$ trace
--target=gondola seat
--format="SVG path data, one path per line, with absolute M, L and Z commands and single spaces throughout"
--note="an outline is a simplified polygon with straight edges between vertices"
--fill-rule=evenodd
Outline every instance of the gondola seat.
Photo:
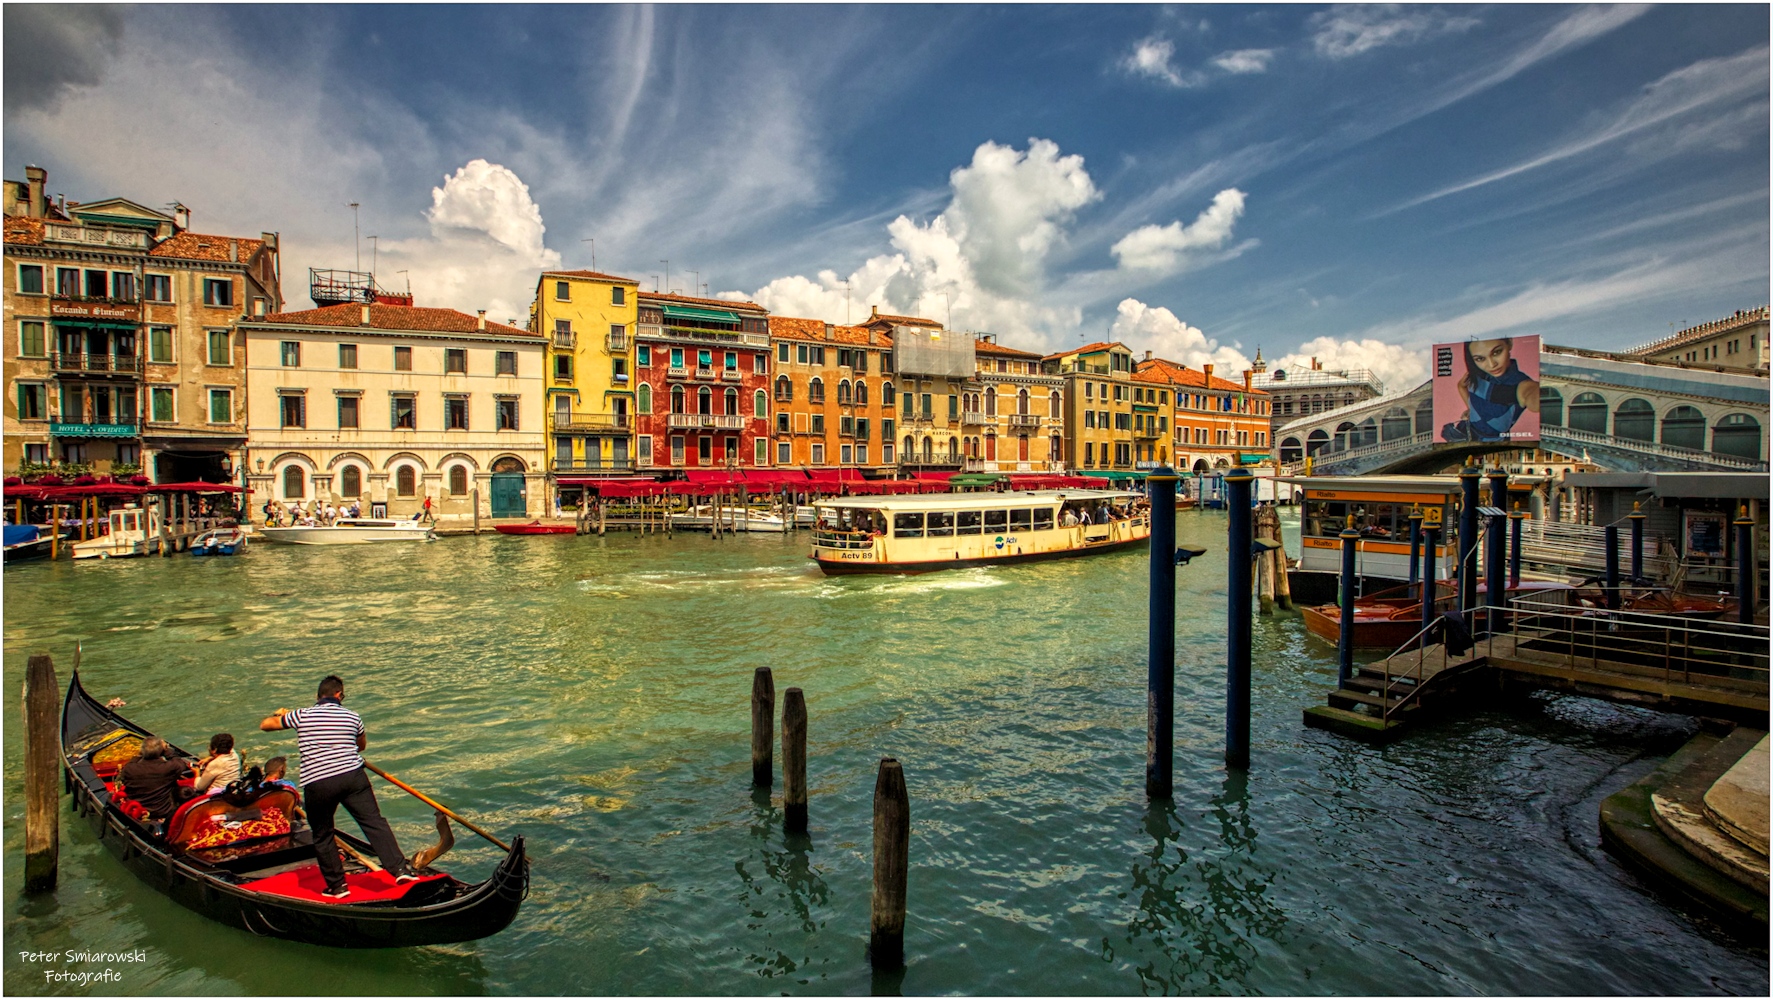
M 167 822 L 165 839 L 172 847 L 193 850 L 288 834 L 291 828 L 290 819 L 297 803 L 296 794 L 287 788 L 273 787 L 247 799 L 233 795 L 200 797 L 184 803 Z

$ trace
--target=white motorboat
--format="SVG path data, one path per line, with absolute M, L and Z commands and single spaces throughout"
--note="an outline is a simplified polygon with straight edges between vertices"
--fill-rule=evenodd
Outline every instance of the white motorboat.
M 329 525 L 274 527 L 259 528 L 258 532 L 266 541 L 285 544 L 356 544 L 378 542 L 431 540 L 436 537 L 431 525 L 412 519 L 342 518 Z
M 784 523 L 779 512 L 763 508 L 722 507 L 718 513 L 722 531 L 769 533 L 783 533 Z M 671 514 L 672 529 L 680 531 L 710 530 L 716 520 L 713 505 L 697 505 L 684 512 Z M 809 528 L 815 523 L 816 513 L 812 506 L 799 506 L 797 510 L 796 522 L 799 527 Z
M 147 554 L 158 549 L 161 523 L 159 507 L 142 508 L 132 504 L 109 512 L 105 535 L 73 543 L 73 559 L 132 557 Z

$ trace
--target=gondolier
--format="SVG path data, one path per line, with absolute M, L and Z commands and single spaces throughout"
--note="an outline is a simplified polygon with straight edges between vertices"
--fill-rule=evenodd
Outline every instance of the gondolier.
M 301 788 L 317 860 L 326 883 L 325 897 L 344 898 L 350 894 L 335 838 L 335 813 L 341 804 L 357 822 L 384 869 L 401 882 L 414 880 L 389 824 L 382 818 L 360 754 L 366 745 L 366 733 L 360 715 L 343 707 L 344 685 L 338 676 L 328 676 L 319 683 L 316 705 L 298 710 L 281 709 L 261 721 L 261 731 L 297 730 Z

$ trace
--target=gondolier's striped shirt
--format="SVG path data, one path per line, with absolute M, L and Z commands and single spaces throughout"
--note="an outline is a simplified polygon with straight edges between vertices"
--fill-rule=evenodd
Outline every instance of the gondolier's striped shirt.
M 335 702 L 323 701 L 313 706 L 288 712 L 281 717 L 282 726 L 298 732 L 299 774 L 300 784 L 305 787 L 319 781 L 359 769 L 364 765 L 357 748 L 357 737 L 365 731 L 360 715 Z

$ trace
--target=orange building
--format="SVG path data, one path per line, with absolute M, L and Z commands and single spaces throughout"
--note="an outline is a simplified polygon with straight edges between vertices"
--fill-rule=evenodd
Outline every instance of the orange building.
M 768 329 L 775 362 L 771 389 L 773 457 L 776 467 L 887 469 L 895 463 L 895 394 L 890 326 L 840 326 L 811 319 L 771 316 Z
M 1197 370 L 1171 361 L 1152 358 L 1147 351 L 1146 359 L 1137 363 L 1132 376 L 1135 444 L 1142 467 L 1171 463 L 1182 472 L 1258 464 L 1269 460 L 1269 393 L 1251 386 L 1251 372 L 1244 371 L 1242 383 L 1215 377 L 1213 364 Z

